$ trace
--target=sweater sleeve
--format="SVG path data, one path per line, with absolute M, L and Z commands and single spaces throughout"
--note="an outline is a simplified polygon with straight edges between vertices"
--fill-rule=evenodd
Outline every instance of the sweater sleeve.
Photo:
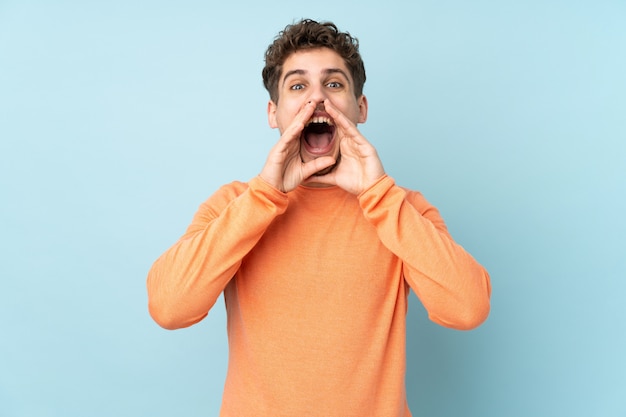
M 234 183 L 222 188 L 201 205 L 186 233 L 170 248 L 157 259 L 148 273 L 147 282 L 149 312 L 154 320 L 164 328 L 171 329 L 187 327 L 203 319 L 238 269 L 244 256 L 254 247 L 274 218 L 287 210 L 288 197 L 256 176 L 246 185 L 242 183 Z
M 423 304 L 431 320 L 443 326 L 464 330 L 478 327 L 489 315 L 491 289 L 489 276 L 486 270 L 468 253 L 452 239 L 437 209 L 429 204 L 420 193 L 408 191 L 396 185 L 392 178 L 385 176 L 358 197 L 365 216 L 376 228 L 382 243 L 402 261 L 404 277 Z

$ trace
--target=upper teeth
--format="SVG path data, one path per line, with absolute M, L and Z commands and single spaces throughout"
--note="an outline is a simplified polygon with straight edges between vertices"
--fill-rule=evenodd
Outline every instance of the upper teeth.
M 332 120 L 330 118 L 326 117 L 319 116 L 317 117 L 312 117 L 307 123 L 307 125 L 309 125 L 313 123 L 327 123 L 327 124 L 332 126 L 333 124 Z

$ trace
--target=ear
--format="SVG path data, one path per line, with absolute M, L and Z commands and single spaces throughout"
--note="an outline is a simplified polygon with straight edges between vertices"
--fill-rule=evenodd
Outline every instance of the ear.
M 358 101 L 359 111 L 359 118 L 358 123 L 365 123 L 367 119 L 368 111 L 368 103 L 367 99 L 365 95 L 361 95 L 361 97 L 356 101 Z
M 277 106 L 271 99 L 268 103 L 267 109 L 268 121 L 269 126 L 274 129 L 278 127 L 276 116 Z

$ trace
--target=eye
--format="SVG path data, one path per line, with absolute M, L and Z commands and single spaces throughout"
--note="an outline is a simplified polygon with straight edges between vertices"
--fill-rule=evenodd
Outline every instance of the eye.
M 302 90 L 304 87 L 304 85 L 302 84 L 295 84 L 290 87 L 291 90 Z
M 329 82 L 327 85 L 327 87 L 335 89 L 337 88 L 341 88 L 342 86 L 343 85 L 339 82 L 333 81 L 335 82 Z

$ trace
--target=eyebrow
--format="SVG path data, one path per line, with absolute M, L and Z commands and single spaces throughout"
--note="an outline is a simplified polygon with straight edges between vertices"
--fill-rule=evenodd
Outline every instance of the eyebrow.
M 346 72 L 339 68 L 328 68 L 330 69 L 326 69 L 321 72 L 325 75 L 328 75 L 338 73 L 342 75 L 346 80 L 350 81 L 350 79 L 346 73 Z M 283 76 L 282 86 L 283 84 L 283 87 L 285 83 L 288 78 L 293 75 L 304 75 L 308 72 L 307 71 L 302 69 L 297 69 L 289 71 Z

